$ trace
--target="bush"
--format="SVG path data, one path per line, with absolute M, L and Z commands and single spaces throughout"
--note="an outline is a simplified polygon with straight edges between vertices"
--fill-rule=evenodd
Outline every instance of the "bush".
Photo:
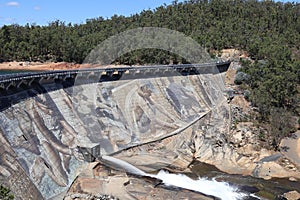
M 248 102 L 250 99 L 251 92 L 249 90 L 245 90 L 244 93 L 244 97 Z
M 11 191 L 5 187 L 1 185 L 0 186 L 0 199 L 3 200 L 13 200 L 14 198 L 14 196 L 10 193 Z
M 250 78 L 249 75 L 243 72 L 237 72 L 237 75 L 236 73 L 234 83 L 238 85 L 240 85 L 240 84 L 248 82 Z
M 276 151 L 277 150 L 279 149 L 280 141 L 285 137 L 290 137 L 292 132 L 295 131 L 294 128 L 292 121 L 290 119 L 292 118 L 292 114 L 290 112 L 283 108 L 272 108 L 271 111 L 269 119 L 270 121 L 270 126 L 269 133 L 271 133 L 272 140 L 272 145 Z

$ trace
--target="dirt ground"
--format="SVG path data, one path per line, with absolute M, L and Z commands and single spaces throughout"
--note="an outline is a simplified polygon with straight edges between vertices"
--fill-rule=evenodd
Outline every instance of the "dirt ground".
M 83 69 L 84 68 L 95 68 L 120 67 L 115 65 L 104 66 L 98 65 L 80 64 L 61 62 L 56 63 L 52 62 L 47 63 L 33 62 L 3 62 L 5 63 L 0 63 L 0 70 L 24 70 L 29 71 L 27 70 L 38 71 L 58 70 Z
M 235 75 L 237 71 L 236 69 L 229 68 L 227 72 L 226 71 L 225 83 L 229 85 L 235 85 L 234 82 Z

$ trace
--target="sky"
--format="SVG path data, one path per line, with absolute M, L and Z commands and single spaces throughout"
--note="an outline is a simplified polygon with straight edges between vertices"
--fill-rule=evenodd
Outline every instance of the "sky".
M 15 24 L 24 25 L 27 23 L 32 24 L 34 23 L 38 25 L 46 25 L 51 22 L 58 20 L 68 23 L 85 23 L 86 19 L 96 18 L 98 17 L 109 18 L 115 14 L 120 15 L 129 16 L 132 14 L 138 13 L 145 9 L 154 9 L 164 4 L 170 5 L 173 0 L 0 0 L 0 27 L 4 25 Z M 294 2 L 299 2 L 300 0 L 294 0 Z
M 46 25 L 50 22 L 57 20 L 63 21 L 67 23 L 71 22 L 72 24 L 77 23 L 84 23 L 87 19 L 96 18 L 101 16 L 106 19 L 109 18 L 115 14 L 120 15 L 129 16 L 132 14 L 138 13 L 145 9 L 154 9 L 164 4 L 164 3 L 168 5 L 172 3 L 172 0 L 12 0 L 14 1 L 6 0 L 0 0 L 0 26 L 17 23 L 17 24 L 22 25 L 35 23 L 39 25 Z

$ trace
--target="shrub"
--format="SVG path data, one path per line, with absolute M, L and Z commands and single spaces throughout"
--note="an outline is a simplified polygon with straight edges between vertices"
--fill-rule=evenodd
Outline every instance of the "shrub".
M 10 193 L 11 191 L 7 188 L 1 185 L 0 186 L 0 199 L 3 200 L 13 200 L 14 198 L 14 196 Z
M 234 83 L 238 85 L 239 85 L 245 82 L 249 81 L 249 77 L 250 79 L 249 75 L 245 74 L 247 73 L 241 72 L 237 72 L 237 75 L 236 73 Z

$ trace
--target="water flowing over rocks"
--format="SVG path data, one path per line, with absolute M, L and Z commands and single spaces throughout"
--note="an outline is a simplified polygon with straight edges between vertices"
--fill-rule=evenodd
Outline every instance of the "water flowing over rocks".
M 0 112 L 0 148 L 1 152 L 0 173 L 0 180 L 11 188 L 17 199 L 54 199 L 66 195 L 66 199 L 75 199 L 84 194 L 120 196 L 129 199 L 148 197 L 147 199 L 171 199 L 188 196 L 192 199 L 211 199 L 200 194 L 185 190 L 170 190 L 163 187 L 156 187 L 156 181 L 129 175 L 125 173 L 106 168 L 100 164 L 96 164 L 86 170 L 87 162 L 97 161 L 104 155 L 110 155 L 127 162 L 148 173 L 156 172 L 161 169 L 167 169 L 173 171 L 190 172 L 189 166 L 195 160 L 214 165 L 221 170 L 229 173 L 249 175 L 266 179 L 272 177 L 294 177 L 299 180 L 300 175 L 298 170 L 289 169 L 280 164 L 281 158 L 274 156 L 276 153 L 258 147 L 255 143 L 255 133 L 250 129 L 245 129 L 246 124 L 239 124 L 235 130 L 231 130 L 231 108 L 225 97 L 224 78 L 225 74 L 203 74 L 199 75 L 166 77 L 146 79 L 127 80 L 79 85 L 71 87 L 65 87 L 58 83 L 50 83 L 15 94 L 11 98 L 17 99 L 21 95 L 23 100 Z
M 183 198 L 207 200 L 214 198 L 208 197 L 201 194 L 186 190 L 179 189 L 171 190 L 162 185 L 161 183 L 155 179 L 144 177 L 135 176 L 124 172 L 116 171 L 98 163 L 92 163 L 86 166 L 85 171 L 78 176 L 74 182 L 69 190 L 65 200 L 82 199 L 90 199 L 85 197 L 89 196 L 96 197 L 100 197 L 104 195 L 99 194 L 99 190 L 104 194 L 113 194 L 114 198 L 121 199 L 162 199 L 179 199 Z

